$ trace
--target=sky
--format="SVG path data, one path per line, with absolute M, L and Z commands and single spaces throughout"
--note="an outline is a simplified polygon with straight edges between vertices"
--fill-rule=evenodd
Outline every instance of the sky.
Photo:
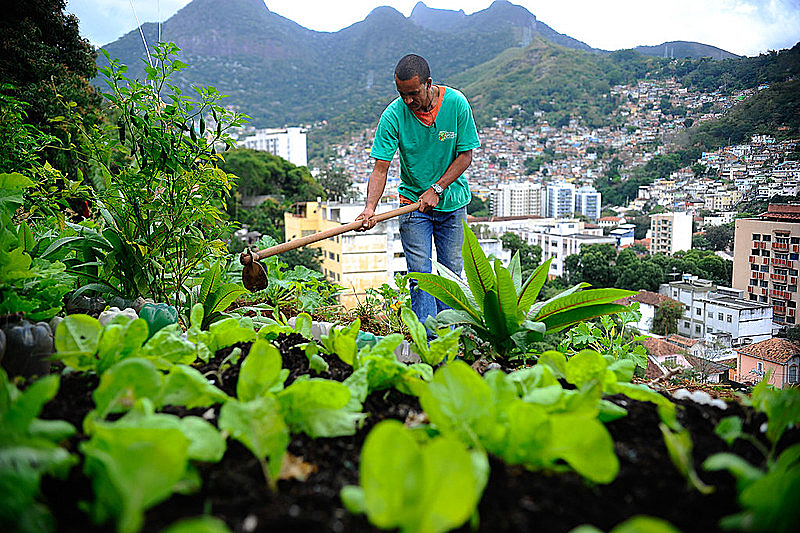
M 612 50 L 679 40 L 694 41 L 718 47 L 736 54 L 754 56 L 767 51 L 790 48 L 800 41 L 800 0 L 668 0 L 660 2 L 644 0 L 510 0 L 515 4 L 524 6 L 539 20 L 554 29 L 597 48 Z M 191 0 L 67 0 L 67 12 L 74 13 L 80 21 L 80 33 L 98 47 L 111 42 L 137 27 L 139 23 L 165 21 Z M 312 30 L 334 32 L 364 19 L 377 6 L 390 5 L 408 17 L 418 0 L 265 0 L 268 9 Z M 485 9 L 491 4 L 491 0 L 423 0 L 429 8 L 463 10 L 468 14 Z

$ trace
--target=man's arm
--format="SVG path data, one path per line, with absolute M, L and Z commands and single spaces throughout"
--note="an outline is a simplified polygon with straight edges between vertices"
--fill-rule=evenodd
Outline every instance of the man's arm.
M 364 221 L 363 225 L 358 231 L 364 231 L 370 229 L 376 225 L 374 221 L 370 220 L 374 214 L 381 197 L 384 191 L 387 179 L 390 161 L 376 159 L 373 169 L 368 182 L 366 206 L 362 213 L 355 219 Z
M 458 153 L 457 157 L 453 160 L 445 172 L 436 182 L 444 189 L 455 181 L 471 165 L 473 150 L 469 150 Z M 425 212 L 429 211 L 437 205 L 440 199 L 438 195 L 430 188 L 420 196 L 420 211 Z

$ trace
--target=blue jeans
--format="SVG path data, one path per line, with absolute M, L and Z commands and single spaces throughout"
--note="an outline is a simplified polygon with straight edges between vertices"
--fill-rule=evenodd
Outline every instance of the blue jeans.
M 462 247 L 464 239 L 463 222 L 466 218 L 466 206 L 451 212 L 431 211 L 425 214 L 417 211 L 400 216 L 400 235 L 409 272 L 431 273 L 432 242 L 436 248 L 438 262 L 444 265 L 457 274 L 461 274 L 463 267 Z M 412 279 L 410 283 L 411 307 L 423 325 L 428 316 L 435 316 L 441 311 L 450 307 L 417 287 L 417 281 Z

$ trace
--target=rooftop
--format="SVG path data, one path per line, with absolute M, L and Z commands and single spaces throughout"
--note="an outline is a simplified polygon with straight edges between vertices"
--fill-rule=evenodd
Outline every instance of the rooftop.
M 746 355 L 767 361 L 784 364 L 793 357 L 800 354 L 800 345 L 791 342 L 786 339 L 780 338 L 774 338 L 735 349 L 741 354 Z

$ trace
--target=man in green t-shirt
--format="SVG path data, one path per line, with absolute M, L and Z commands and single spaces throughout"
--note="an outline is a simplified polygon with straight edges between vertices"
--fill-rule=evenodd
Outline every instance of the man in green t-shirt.
M 400 234 L 409 272 L 431 272 L 432 243 L 436 249 L 437 261 L 459 275 L 462 269 L 463 222 L 466 218 L 466 206 L 470 203 L 471 195 L 467 181 L 463 174 L 472 162 L 472 150 L 481 146 L 470 106 L 463 94 L 452 88 L 433 84 L 427 60 L 417 55 L 410 54 L 403 57 L 395 67 L 395 82 L 399 96 L 384 110 L 377 127 L 371 153 L 375 164 L 368 183 L 366 207 L 357 219 L 365 220 L 361 231 L 372 228 L 375 223 L 372 217 L 385 188 L 390 163 L 398 149 L 401 169 L 399 192 L 401 203 L 421 202 L 419 210 L 400 217 Z M 416 287 L 416 281 L 411 281 L 411 307 L 422 322 L 448 306 Z

